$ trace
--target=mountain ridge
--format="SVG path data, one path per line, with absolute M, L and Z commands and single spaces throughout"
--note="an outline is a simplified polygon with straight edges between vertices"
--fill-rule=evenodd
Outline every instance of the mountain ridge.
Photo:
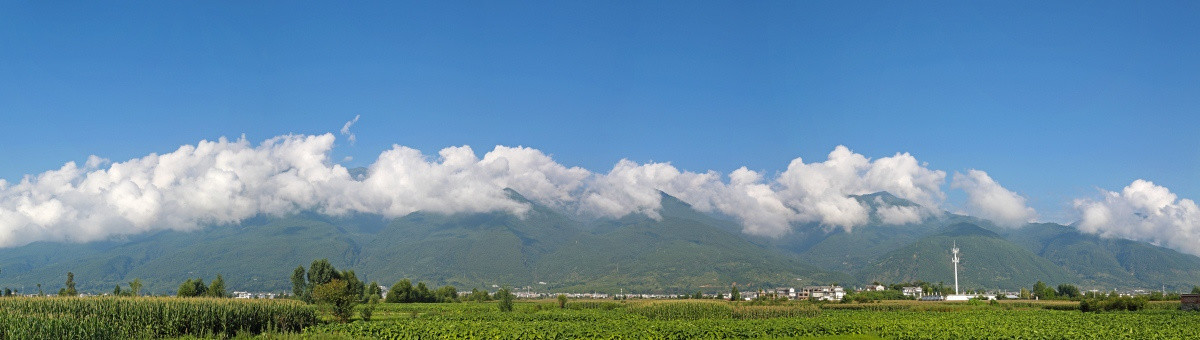
M 816 283 L 860 284 L 873 281 L 952 281 L 948 256 L 949 243 L 958 242 L 965 255 L 960 279 L 965 287 L 1011 289 L 1027 286 L 1038 280 L 1102 288 L 1169 287 L 1189 288 L 1200 281 L 1200 258 L 1141 242 L 1105 239 L 1059 224 L 1032 224 L 1009 230 L 972 217 L 946 213 L 903 225 L 868 224 L 849 231 L 812 224 L 795 225 L 792 233 L 774 240 L 743 234 L 736 222 L 697 210 L 682 200 L 663 193 L 658 217 L 634 214 L 617 219 L 582 221 L 557 210 L 528 200 L 515 191 L 507 190 L 509 197 L 531 207 L 521 216 L 498 212 L 448 215 L 420 212 L 393 219 L 367 214 L 337 216 L 303 213 L 280 217 L 259 216 L 235 225 L 213 226 L 194 231 L 165 231 L 85 244 L 41 242 L 0 250 L 0 283 L 30 294 L 40 282 L 44 291 L 56 291 L 68 271 L 74 272 L 81 291 L 104 292 L 139 277 L 149 292 L 168 293 L 189 277 L 211 279 L 221 273 L 233 290 L 288 291 L 291 269 L 325 257 L 339 268 L 355 269 L 362 278 L 388 284 L 404 277 L 437 285 L 450 284 L 465 289 L 507 285 L 557 291 L 635 291 L 679 293 L 732 285 L 763 288 Z M 909 206 L 916 204 L 885 193 L 855 196 L 868 203 Z

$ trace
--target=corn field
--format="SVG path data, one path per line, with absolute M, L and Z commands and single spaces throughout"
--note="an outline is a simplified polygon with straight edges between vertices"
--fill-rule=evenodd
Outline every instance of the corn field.
M 316 324 L 318 319 L 314 309 L 300 302 L 275 300 L 247 300 L 188 298 L 108 297 L 76 298 L 52 297 L 16 297 L 0 299 L 0 339 L 108 339 L 177 337 L 182 336 L 227 337 L 245 333 L 254 334 L 265 332 L 298 332 L 308 326 Z

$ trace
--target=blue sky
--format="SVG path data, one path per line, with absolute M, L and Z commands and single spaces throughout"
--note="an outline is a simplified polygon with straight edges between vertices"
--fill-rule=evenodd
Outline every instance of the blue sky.
M 838 144 L 875 159 L 906 151 L 933 168 L 953 173 L 979 168 L 1009 189 L 1027 197 L 1045 219 L 1069 220 L 1071 199 L 1098 195 L 1098 188 L 1116 191 L 1138 179 L 1150 180 L 1185 198 L 1200 199 L 1200 23 L 1198 2 L 751 2 L 591 2 L 438 3 L 152 2 L 110 4 L 88 3 L 3 2 L 0 10 L 0 177 L 12 181 L 94 155 L 118 161 L 171 150 L 201 140 L 244 135 L 255 142 L 278 135 L 334 132 L 358 114 L 355 145 L 341 138 L 333 154 L 350 166 L 364 166 L 395 143 L 433 154 L 445 146 L 471 145 L 480 153 L 498 144 L 530 146 L 550 154 L 561 164 L 605 172 L 621 159 L 670 162 L 683 170 L 729 172 L 742 166 L 768 173 L 782 171 L 793 157 L 820 162 Z

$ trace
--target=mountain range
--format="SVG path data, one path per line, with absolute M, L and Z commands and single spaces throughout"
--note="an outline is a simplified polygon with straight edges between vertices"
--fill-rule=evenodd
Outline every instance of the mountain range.
M 354 269 L 360 278 L 386 285 L 405 278 L 434 285 L 454 285 L 461 290 L 506 285 L 543 291 L 604 292 L 720 292 L 735 284 L 746 289 L 840 283 L 851 287 L 873 282 L 953 282 L 950 249 L 954 244 L 962 250 L 959 283 L 965 289 L 1020 289 L 1041 280 L 1050 284 L 1073 283 L 1085 289 L 1167 288 L 1184 290 L 1200 283 L 1200 257 L 1142 242 L 1104 238 L 1079 232 L 1075 227 L 1049 223 L 1028 224 L 1018 228 L 1004 228 L 976 218 L 948 213 L 928 216 L 918 223 L 888 225 L 875 217 L 870 224 L 847 231 L 810 224 L 795 225 L 793 232 L 775 239 L 744 234 L 736 221 L 702 212 L 664 193 L 657 218 L 636 214 L 617 219 L 583 219 L 531 201 L 510 190 L 508 195 L 533 207 L 521 217 L 502 212 L 448 215 L 419 212 L 393 219 L 367 214 L 337 216 L 303 213 L 287 216 L 260 216 L 231 225 L 216 225 L 192 231 L 164 231 L 83 244 L 40 242 L 0 250 L 0 287 L 10 287 L 23 293 L 52 292 L 63 286 L 67 272 L 73 272 L 79 291 L 101 293 L 140 278 L 144 292 L 170 294 L 187 278 L 212 279 L 221 274 L 230 290 L 286 292 L 293 268 L 327 257 L 338 269 Z M 882 192 L 855 197 L 873 210 L 882 206 L 916 206 L 910 202 Z

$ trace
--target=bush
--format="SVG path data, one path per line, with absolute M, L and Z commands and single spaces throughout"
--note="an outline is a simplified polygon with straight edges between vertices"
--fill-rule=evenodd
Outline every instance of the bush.
M 1132 311 L 1137 311 L 1145 309 L 1147 304 L 1147 299 L 1144 297 L 1135 297 L 1121 296 L 1119 297 L 1097 298 L 1085 299 L 1080 302 L 1079 309 L 1083 312 Z

